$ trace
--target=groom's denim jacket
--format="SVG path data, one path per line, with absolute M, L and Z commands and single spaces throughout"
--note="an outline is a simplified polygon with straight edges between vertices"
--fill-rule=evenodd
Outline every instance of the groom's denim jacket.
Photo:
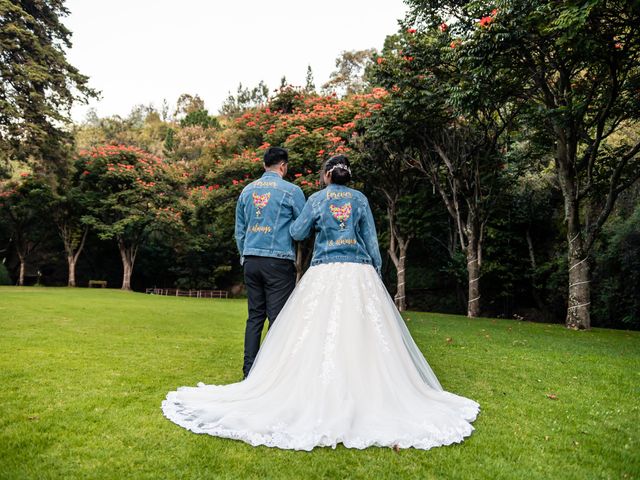
M 260 179 L 253 181 L 244 188 L 237 202 L 236 211 L 235 237 L 242 264 L 246 255 L 282 258 L 291 260 L 295 260 L 295 252 L 293 242 L 289 232 L 290 225 L 299 215 L 304 207 L 305 199 L 303 192 L 298 186 L 284 180 L 276 172 L 265 172 Z
M 379 274 L 381 270 L 381 259 L 374 221 L 367 198 L 360 192 L 342 185 L 330 184 L 324 189 L 310 196 L 300 215 L 290 227 L 290 233 L 294 240 L 302 240 L 310 235 L 311 229 L 315 230 L 315 243 L 311 265 L 333 262 L 350 262 L 372 264 Z

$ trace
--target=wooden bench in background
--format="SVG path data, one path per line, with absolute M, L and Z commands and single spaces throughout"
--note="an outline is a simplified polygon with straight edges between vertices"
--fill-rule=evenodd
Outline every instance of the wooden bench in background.
M 103 280 L 90 280 L 88 283 L 88 287 L 91 288 L 95 286 L 99 286 L 102 288 L 106 288 L 107 286 L 107 281 Z

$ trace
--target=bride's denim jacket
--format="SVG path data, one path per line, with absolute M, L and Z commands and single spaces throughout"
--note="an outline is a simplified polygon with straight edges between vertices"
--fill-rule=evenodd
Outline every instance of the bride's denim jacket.
M 235 237 L 242 264 L 245 256 L 250 255 L 281 258 L 295 261 L 295 252 L 292 238 L 289 233 L 290 224 L 300 215 L 305 203 L 305 198 L 301 189 L 297 186 L 284 180 L 276 172 L 265 172 L 260 179 L 253 181 L 244 188 L 237 202 L 236 211 Z
M 315 243 L 311 265 L 333 262 L 350 262 L 372 264 L 379 275 L 381 271 L 381 259 L 373 216 L 366 196 L 360 192 L 342 185 L 330 184 L 324 189 L 310 196 L 299 217 L 291 224 L 290 233 L 294 240 L 302 240 L 309 236 L 312 229 L 315 230 Z

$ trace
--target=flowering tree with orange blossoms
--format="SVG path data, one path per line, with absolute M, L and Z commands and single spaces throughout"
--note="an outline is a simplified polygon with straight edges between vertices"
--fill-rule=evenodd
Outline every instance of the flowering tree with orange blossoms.
M 246 112 L 234 120 L 232 125 L 208 146 L 209 167 L 194 175 L 201 183 L 191 185 L 193 194 L 198 198 L 196 208 L 202 216 L 209 216 L 211 225 L 217 225 L 213 236 L 222 239 L 233 239 L 235 201 L 246 184 L 258 178 L 264 172 L 262 160 L 265 149 L 271 146 L 283 146 L 289 151 L 289 167 L 288 180 L 299 186 L 307 196 L 320 189 L 319 173 L 323 162 L 334 154 L 350 154 L 352 137 L 356 134 L 356 124 L 359 119 L 368 117 L 381 108 L 381 102 L 388 92 L 380 88 L 365 94 L 354 95 L 340 99 L 335 94 L 326 96 L 305 93 L 302 89 L 287 86 L 282 88 L 287 96 L 286 110 L 276 109 L 284 103 L 279 101 L 277 95 L 268 106 Z M 309 249 L 299 255 L 298 263 L 301 268 L 308 258 Z M 230 257 L 237 258 L 235 246 L 229 243 Z
M 289 149 L 290 159 L 288 179 L 301 187 L 307 196 L 321 188 L 318 173 L 323 162 L 333 154 L 351 152 L 351 142 L 359 119 L 371 117 L 386 94 L 382 89 L 341 99 L 334 95 L 320 96 L 296 87 L 284 86 L 265 106 L 246 111 L 238 116 L 221 119 L 222 128 L 180 127 L 173 136 L 173 148 L 168 153 L 170 160 L 162 161 L 172 165 L 173 173 L 184 187 L 184 195 L 170 202 L 167 193 L 154 199 L 152 192 L 163 190 L 156 178 L 140 165 L 160 165 L 146 153 L 128 147 L 111 145 L 81 152 L 76 177 L 88 199 L 87 203 L 101 205 L 83 219 L 104 238 L 112 238 L 119 243 L 124 271 L 130 275 L 137 250 L 132 244 L 141 245 L 137 238 L 148 239 L 150 231 L 157 230 L 155 221 L 147 226 L 148 216 L 136 212 L 137 203 L 164 201 L 156 210 L 167 216 L 167 211 L 159 208 L 172 208 L 181 213 L 181 240 L 172 244 L 174 264 L 166 270 L 174 274 L 176 284 L 182 288 L 215 288 L 240 272 L 233 232 L 235 204 L 242 188 L 263 174 L 263 153 L 271 145 L 280 145 Z M 309 248 L 300 257 L 300 264 L 311 253 Z M 111 200 L 98 202 L 103 197 Z M 123 209 L 122 204 L 132 206 Z
M 182 170 L 178 166 L 168 164 L 161 158 L 136 147 L 121 145 L 106 145 L 87 150 L 80 151 L 76 163 L 76 180 L 85 196 L 85 201 L 89 213 L 81 218 L 84 223 L 91 226 L 97 233 L 100 239 L 117 241 L 123 267 L 122 289 L 131 290 L 131 278 L 138 250 L 152 232 L 165 234 L 182 228 L 180 199 L 184 194 L 184 178 Z

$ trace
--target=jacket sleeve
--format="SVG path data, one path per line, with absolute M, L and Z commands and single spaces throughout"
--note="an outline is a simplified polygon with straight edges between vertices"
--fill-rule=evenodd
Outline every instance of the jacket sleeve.
M 244 244 L 246 232 L 246 223 L 244 207 L 244 196 L 242 192 L 238 199 L 236 207 L 235 226 L 235 238 L 238 250 L 241 257 L 241 264 L 242 262 L 242 257 L 244 249 Z
M 297 219 L 300 215 L 305 205 L 305 198 L 304 194 L 300 188 L 296 187 L 293 192 L 292 196 L 292 200 L 293 220 Z
M 297 218 L 291 225 L 289 231 L 292 238 L 297 241 L 303 240 L 309 236 L 311 229 L 314 224 L 314 215 L 312 201 L 310 198 L 304 206 L 300 214 Z
M 382 261 L 380 253 L 377 235 L 375 224 L 370 206 L 365 196 L 363 199 L 363 214 L 360 220 L 360 228 L 365 244 L 366 249 L 370 256 L 374 267 L 380 276 L 381 274 Z

